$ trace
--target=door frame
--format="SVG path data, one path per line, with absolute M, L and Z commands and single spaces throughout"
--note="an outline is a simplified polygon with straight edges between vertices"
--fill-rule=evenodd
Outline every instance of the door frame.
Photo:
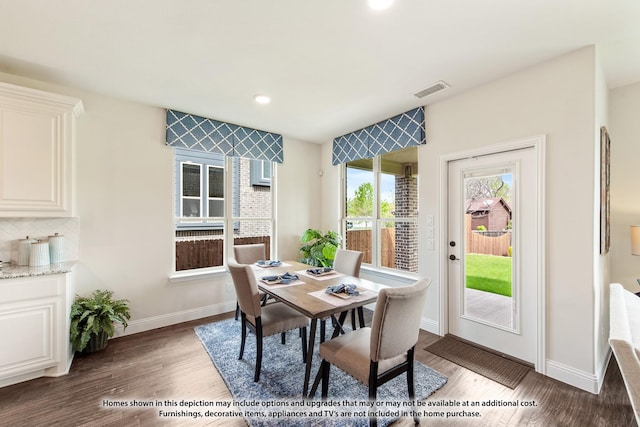
M 440 285 L 439 335 L 444 336 L 449 332 L 449 323 L 448 319 L 449 311 L 448 303 L 449 295 L 448 252 L 447 244 L 448 226 L 448 164 L 452 161 L 494 154 L 528 148 L 533 148 L 536 158 L 536 167 L 538 172 L 537 183 L 537 208 L 536 217 L 538 248 L 535 261 L 538 274 L 536 297 L 537 314 L 536 335 L 536 355 L 535 370 L 539 373 L 546 375 L 546 307 L 545 303 L 546 287 L 545 205 L 546 195 L 545 177 L 546 165 L 546 136 L 543 134 L 512 141 L 446 154 L 440 156 L 440 188 L 439 243 L 440 255 L 439 275 L 442 279 Z

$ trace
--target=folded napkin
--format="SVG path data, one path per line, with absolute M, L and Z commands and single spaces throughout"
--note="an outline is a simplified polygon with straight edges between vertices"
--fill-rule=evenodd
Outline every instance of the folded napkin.
M 325 273 L 331 272 L 333 269 L 329 267 L 322 267 L 318 268 L 314 268 L 308 269 L 305 271 L 311 274 L 317 275 Z
M 274 267 L 279 266 L 282 264 L 281 261 L 275 260 L 258 260 L 257 263 L 258 265 L 263 266 Z
M 345 293 L 348 295 L 356 296 L 360 294 L 356 289 L 356 285 L 354 284 L 339 284 L 341 285 L 328 286 L 325 292 L 329 294 L 334 293 Z
M 287 284 L 291 283 L 291 282 L 299 279 L 300 278 L 296 275 L 287 272 L 282 275 L 278 276 L 263 276 L 262 279 L 263 280 L 270 282 L 274 282 L 276 281 L 281 284 Z

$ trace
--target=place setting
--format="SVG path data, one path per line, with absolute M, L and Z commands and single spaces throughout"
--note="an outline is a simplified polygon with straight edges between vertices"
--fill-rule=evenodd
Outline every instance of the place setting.
M 304 282 L 300 280 L 298 275 L 287 272 L 280 275 L 274 275 L 262 276 L 260 279 L 261 282 L 266 285 L 275 287 L 276 286 L 288 286 L 304 284 Z
M 296 273 L 318 280 L 324 280 L 333 279 L 337 277 L 344 276 L 344 274 L 338 272 L 330 267 L 314 267 L 304 270 L 296 271 Z
M 371 298 L 376 293 L 369 290 L 356 286 L 358 285 L 347 283 L 330 286 L 323 290 L 311 292 L 308 294 L 335 306 L 349 305 L 354 302 Z
M 291 265 L 278 260 L 258 260 L 253 266 L 261 268 L 287 267 Z

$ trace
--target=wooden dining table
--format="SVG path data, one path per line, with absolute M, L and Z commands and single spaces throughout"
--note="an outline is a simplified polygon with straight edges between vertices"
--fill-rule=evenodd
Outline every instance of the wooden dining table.
M 298 311 L 310 318 L 310 325 L 303 391 L 303 397 L 308 395 L 315 341 L 319 322 L 333 318 L 337 320 L 337 324 L 331 336 L 336 337 L 340 332 L 348 311 L 355 309 L 362 309 L 363 306 L 376 301 L 379 291 L 387 286 L 364 279 L 346 275 L 336 272 L 315 276 L 306 271 L 315 267 L 294 261 L 284 261 L 278 266 L 263 267 L 257 264 L 252 265 L 259 289 L 268 295 Z M 360 295 L 350 296 L 346 294 L 333 294 L 325 292 L 328 287 L 343 284 L 354 284 Z M 297 275 L 298 279 L 286 284 L 270 284 L 262 278 L 282 275 L 286 273 Z

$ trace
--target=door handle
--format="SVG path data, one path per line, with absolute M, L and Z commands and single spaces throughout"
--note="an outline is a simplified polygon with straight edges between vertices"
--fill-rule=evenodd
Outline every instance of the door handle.
M 457 260 L 461 260 L 455 256 L 457 255 L 453 255 L 453 254 L 449 256 L 449 259 L 453 261 Z

